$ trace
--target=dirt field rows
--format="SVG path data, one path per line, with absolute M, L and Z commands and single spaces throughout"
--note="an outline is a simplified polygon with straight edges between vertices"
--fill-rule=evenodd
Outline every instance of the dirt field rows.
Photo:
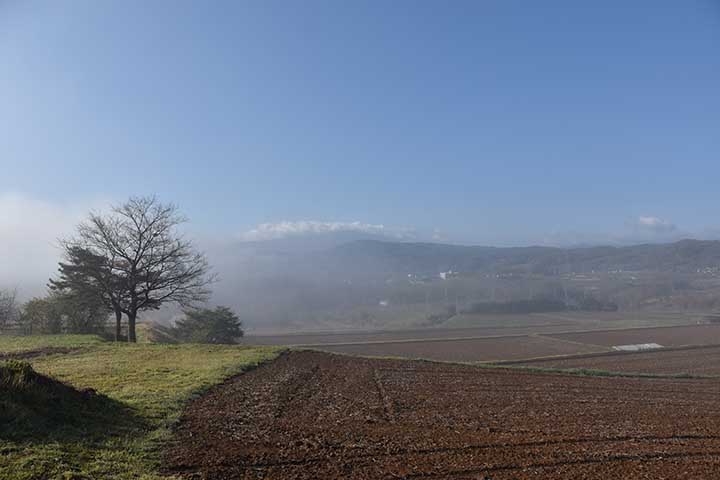
M 607 346 L 648 343 L 656 343 L 665 346 L 701 345 L 720 344 L 720 325 L 693 325 L 689 326 L 627 329 L 575 333 L 553 334 L 547 334 L 554 338 L 573 341 L 587 344 Z
M 594 356 L 574 358 L 538 360 L 522 363 L 525 365 L 543 367 L 568 369 L 573 368 L 584 368 L 620 372 L 663 374 L 684 374 L 704 376 L 720 376 L 720 346 L 709 346 L 711 347 L 694 348 L 675 350 L 664 350 L 635 353 L 619 353 L 607 356 Z
M 647 343 L 657 343 L 666 347 L 720 344 L 720 325 L 692 325 L 657 327 L 598 329 L 599 321 L 594 322 L 595 329 L 587 330 L 591 316 L 575 318 L 562 317 L 557 314 L 538 315 L 516 319 L 515 322 L 532 320 L 533 324 L 497 327 L 447 328 L 430 328 L 413 330 L 343 333 L 325 333 L 247 337 L 243 342 L 249 344 L 273 344 L 306 347 L 339 353 L 365 356 L 419 358 L 448 361 L 477 362 L 529 359 L 539 357 L 582 354 L 609 351 L 612 346 Z
M 606 351 L 607 348 L 564 341 L 548 337 L 534 336 L 511 336 L 509 337 L 483 338 L 463 340 L 443 340 L 375 343 L 336 345 L 338 346 L 321 345 L 317 347 L 323 350 L 338 353 L 368 356 L 418 358 L 445 361 L 472 362 L 521 359 L 537 357 L 574 354 Z
M 367 331 L 357 332 L 324 332 L 293 334 L 261 335 L 247 335 L 242 342 L 251 345 L 308 345 L 408 340 L 414 340 L 530 334 L 546 334 L 571 331 L 604 330 L 653 325 L 678 325 L 696 321 L 686 315 L 678 314 L 657 314 L 622 312 L 565 312 L 561 313 L 531 314 L 475 315 L 460 314 L 454 317 L 443 326 L 398 330 Z
M 710 478 L 720 470 L 720 383 L 715 380 L 690 380 L 607 378 L 554 375 L 438 363 L 354 358 L 314 352 L 294 352 L 225 383 L 188 406 L 177 431 L 176 441 L 165 455 L 165 472 L 209 479 L 246 478 L 299 479 L 367 479 L 398 478 L 505 479 Z

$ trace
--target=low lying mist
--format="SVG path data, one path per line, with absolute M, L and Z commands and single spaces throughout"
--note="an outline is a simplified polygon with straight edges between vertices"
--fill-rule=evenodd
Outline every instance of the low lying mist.
M 404 328 L 442 325 L 452 316 L 463 312 L 490 313 L 543 311 L 549 309 L 618 310 L 713 311 L 720 296 L 720 242 L 687 240 L 673 243 L 620 247 L 561 248 L 544 247 L 510 248 L 476 247 L 417 242 L 407 231 L 391 231 L 379 225 L 312 224 L 302 226 L 311 230 L 287 236 L 266 227 L 250 237 L 200 239 L 197 246 L 206 253 L 219 281 L 213 284 L 212 304 L 231 306 L 239 313 L 249 333 Z M 55 273 L 60 255 L 57 239 L 70 233 L 89 207 L 58 206 L 12 194 L 0 195 L 0 243 L 5 254 L 0 257 L 0 290 L 17 290 L 20 301 L 45 293 L 47 279 Z M 170 324 L 182 314 L 179 308 L 167 308 L 143 314 L 144 319 Z

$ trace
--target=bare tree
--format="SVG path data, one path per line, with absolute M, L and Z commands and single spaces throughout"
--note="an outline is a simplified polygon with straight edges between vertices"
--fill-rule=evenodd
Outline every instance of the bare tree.
M 77 238 L 63 243 L 67 254 L 70 247 L 82 248 L 94 256 L 103 258 L 102 267 L 105 271 L 100 277 L 103 282 L 93 282 L 94 287 L 100 287 L 108 299 L 113 298 L 118 310 L 126 314 L 128 321 L 128 342 L 136 342 L 136 320 L 139 312 L 156 309 L 166 303 L 176 303 L 187 309 L 207 300 L 210 294 L 209 285 L 215 280 L 205 256 L 178 232 L 178 226 L 186 221 L 173 204 L 161 204 L 155 197 L 133 197 L 123 204 L 112 207 L 110 215 L 91 213 L 86 221 L 79 225 Z

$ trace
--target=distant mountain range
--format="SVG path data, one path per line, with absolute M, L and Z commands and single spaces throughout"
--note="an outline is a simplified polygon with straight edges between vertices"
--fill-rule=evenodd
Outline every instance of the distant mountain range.
M 608 246 L 573 248 L 537 247 L 498 247 L 464 246 L 424 243 L 406 243 L 366 240 L 355 241 L 338 246 L 322 255 L 344 264 L 373 265 L 385 273 L 400 272 L 428 273 L 451 270 L 470 273 L 479 272 L 533 273 L 550 275 L 567 272 L 614 271 L 692 272 L 703 268 L 720 266 L 720 241 L 688 240 L 667 244 L 648 244 L 624 247 L 612 247 Z
M 238 242 L 210 252 L 210 260 L 222 280 L 215 285 L 213 302 L 236 307 L 252 325 L 287 324 L 301 330 L 305 325 L 330 327 L 346 320 L 348 325 L 356 325 L 353 315 L 364 315 L 366 311 L 378 318 L 376 310 L 380 301 L 401 302 L 405 305 L 432 303 L 442 305 L 447 298 L 437 274 L 453 270 L 464 278 L 464 298 L 483 300 L 488 294 L 487 278 L 502 275 L 533 278 L 535 293 L 554 292 L 564 287 L 559 276 L 568 273 L 611 272 L 648 272 L 642 285 L 629 286 L 623 279 L 612 280 L 596 293 L 618 301 L 622 308 L 636 308 L 645 299 L 658 298 L 668 286 L 666 272 L 691 274 L 699 270 L 710 269 L 716 273 L 720 272 L 720 241 L 684 240 L 668 244 L 650 244 L 622 247 L 601 246 L 580 248 L 463 246 L 444 244 L 395 242 L 382 239 L 335 234 L 255 242 Z M 714 284 L 678 280 L 673 283 L 674 295 L 704 293 L 714 298 Z M 528 298 L 528 288 L 498 283 L 498 296 Z M 565 285 L 568 291 L 582 287 L 571 283 Z M 424 288 L 425 281 L 431 281 L 434 285 Z M 382 320 L 376 320 L 375 327 L 383 326 Z
M 211 252 L 211 262 L 215 265 L 223 281 L 218 287 L 232 295 L 248 283 L 255 284 L 260 280 L 274 284 L 280 281 L 293 284 L 310 280 L 328 285 L 341 281 L 354 280 L 378 280 L 392 276 L 405 276 L 409 274 L 432 275 L 451 270 L 462 273 L 557 275 L 572 272 L 578 273 L 620 271 L 635 271 L 691 273 L 701 269 L 720 267 L 720 241 L 684 240 L 667 244 L 649 244 L 621 247 L 605 246 L 574 248 L 540 247 L 501 247 L 465 246 L 445 244 L 396 242 L 372 238 L 333 234 L 307 237 L 255 242 L 239 242 Z

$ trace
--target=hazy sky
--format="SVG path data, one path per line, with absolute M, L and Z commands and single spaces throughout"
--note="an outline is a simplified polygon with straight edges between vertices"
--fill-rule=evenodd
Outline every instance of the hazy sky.
M 90 207 L 136 194 L 157 193 L 162 200 L 177 202 L 201 232 L 232 234 L 351 228 L 422 233 L 421 237 L 490 244 L 596 242 L 631 235 L 713 235 L 720 223 L 720 4 L 717 0 L 517 1 L 191 1 L 0 1 L 0 242 L 23 242 L 27 224 L 56 233 Z

